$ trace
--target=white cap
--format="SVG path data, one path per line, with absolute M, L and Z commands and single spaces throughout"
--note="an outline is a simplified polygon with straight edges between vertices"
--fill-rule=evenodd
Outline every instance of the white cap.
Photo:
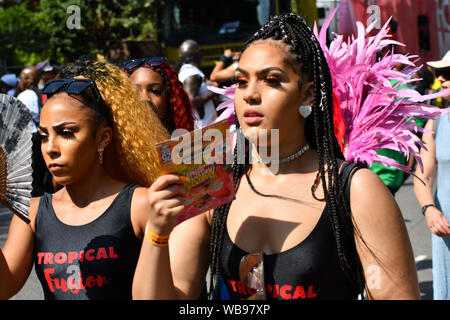
M 435 61 L 431 61 L 427 62 L 428 65 L 436 69 L 450 68 L 450 49 L 444 56 L 442 59 L 442 60 Z

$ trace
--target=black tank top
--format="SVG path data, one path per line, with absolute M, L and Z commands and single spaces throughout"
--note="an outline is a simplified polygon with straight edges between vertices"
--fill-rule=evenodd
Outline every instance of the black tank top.
M 130 210 L 132 195 L 137 185 L 127 185 L 116 197 L 106 211 L 99 217 L 90 223 L 80 226 L 74 226 L 66 225 L 56 217 L 52 204 L 52 195 L 47 193 L 41 197 L 36 218 L 35 250 L 34 259 L 36 272 L 43 288 L 45 299 L 55 300 L 68 299 L 74 300 L 87 299 L 93 300 L 104 299 L 132 299 L 132 281 L 140 250 L 141 244 L 135 235 L 130 218 Z
M 326 207 L 312 232 L 300 243 L 292 248 L 280 253 L 263 256 L 264 276 L 266 299 L 278 299 L 282 300 L 301 299 L 357 299 L 358 291 L 341 268 L 337 253 L 337 248 L 329 214 Z M 221 290 L 221 298 L 237 300 L 247 299 L 256 292 L 242 283 L 239 274 L 239 266 L 241 261 L 248 253 L 237 246 L 233 243 L 228 233 L 228 228 L 225 229 L 220 262 L 220 271 L 221 281 L 225 282 L 226 291 Z

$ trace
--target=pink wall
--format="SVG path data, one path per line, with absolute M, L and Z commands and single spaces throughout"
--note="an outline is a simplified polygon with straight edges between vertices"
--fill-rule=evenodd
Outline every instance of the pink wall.
M 398 22 L 398 28 L 394 38 L 398 41 L 404 43 L 407 47 L 398 47 L 400 52 L 418 55 L 421 57 L 420 63 L 441 58 L 450 48 L 450 7 L 449 0 L 377 0 L 373 1 L 367 0 L 351 0 L 355 18 L 367 25 L 368 17 L 367 8 L 373 3 L 380 7 L 381 25 L 382 27 L 391 16 Z M 417 19 L 418 15 L 426 15 L 429 20 L 430 50 L 426 52 L 420 52 L 419 43 L 419 33 Z

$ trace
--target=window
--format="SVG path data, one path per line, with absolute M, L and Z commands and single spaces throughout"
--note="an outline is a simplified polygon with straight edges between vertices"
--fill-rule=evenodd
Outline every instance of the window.
M 419 15 L 417 20 L 418 26 L 418 31 L 419 49 L 421 54 L 423 54 L 429 51 L 431 47 L 430 42 L 429 23 L 429 19 L 427 16 L 423 15 Z

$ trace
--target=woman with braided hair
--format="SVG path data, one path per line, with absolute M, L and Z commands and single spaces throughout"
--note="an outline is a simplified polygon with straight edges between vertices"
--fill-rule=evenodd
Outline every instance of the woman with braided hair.
M 310 28 L 302 18 L 292 13 L 274 17 L 249 39 L 241 54 L 236 74 L 235 106 L 237 133 L 233 170 L 236 193 L 235 200 L 214 210 L 176 225 L 176 217 L 183 212 L 184 189 L 179 177 L 172 175 L 161 176 L 149 189 L 150 216 L 147 227 L 150 232 L 152 241 L 144 241 L 133 286 L 134 298 L 193 299 L 200 295 L 208 267 L 210 267 L 209 298 L 218 299 L 225 290 L 230 299 L 356 299 L 361 294 L 373 299 L 419 299 L 418 283 L 411 246 L 399 208 L 382 181 L 371 171 L 361 166 L 345 162 L 335 133 L 332 82 L 329 69 L 320 45 Z M 278 141 L 260 139 L 264 134 L 278 129 Z M 279 150 L 279 158 L 263 155 L 274 148 Z M 276 163 L 278 170 L 271 170 Z M 246 155 L 241 162 L 242 152 Z
M 124 73 L 117 67 L 104 61 L 81 60 L 62 69 L 61 78 L 47 82 L 43 92 L 49 96 L 42 110 L 38 129 L 43 158 L 56 183 L 63 187 L 53 194 L 48 193 L 30 200 L 29 225 L 13 216 L 5 247 L 0 252 L 0 297 L 4 299 L 12 296 L 20 290 L 30 274 L 33 264 L 43 289 L 45 299 L 56 300 L 66 299 L 79 300 L 131 299 L 134 270 L 137 263 L 148 214 L 147 189 L 161 173 L 155 143 L 170 138 L 168 133 L 153 110 L 139 97 L 139 93 Z
M 142 98 L 151 106 L 158 115 L 168 131 L 171 132 L 177 129 L 185 129 L 191 132 L 194 128 L 194 123 L 193 108 L 190 102 L 189 97 L 184 90 L 183 85 L 178 79 L 178 74 L 174 68 L 170 65 L 165 57 L 153 57 L 149 58 L 145 58 L 129 60 L 124 63 L 124 71 L 129 77 L 132 83 L 137 86 Z

